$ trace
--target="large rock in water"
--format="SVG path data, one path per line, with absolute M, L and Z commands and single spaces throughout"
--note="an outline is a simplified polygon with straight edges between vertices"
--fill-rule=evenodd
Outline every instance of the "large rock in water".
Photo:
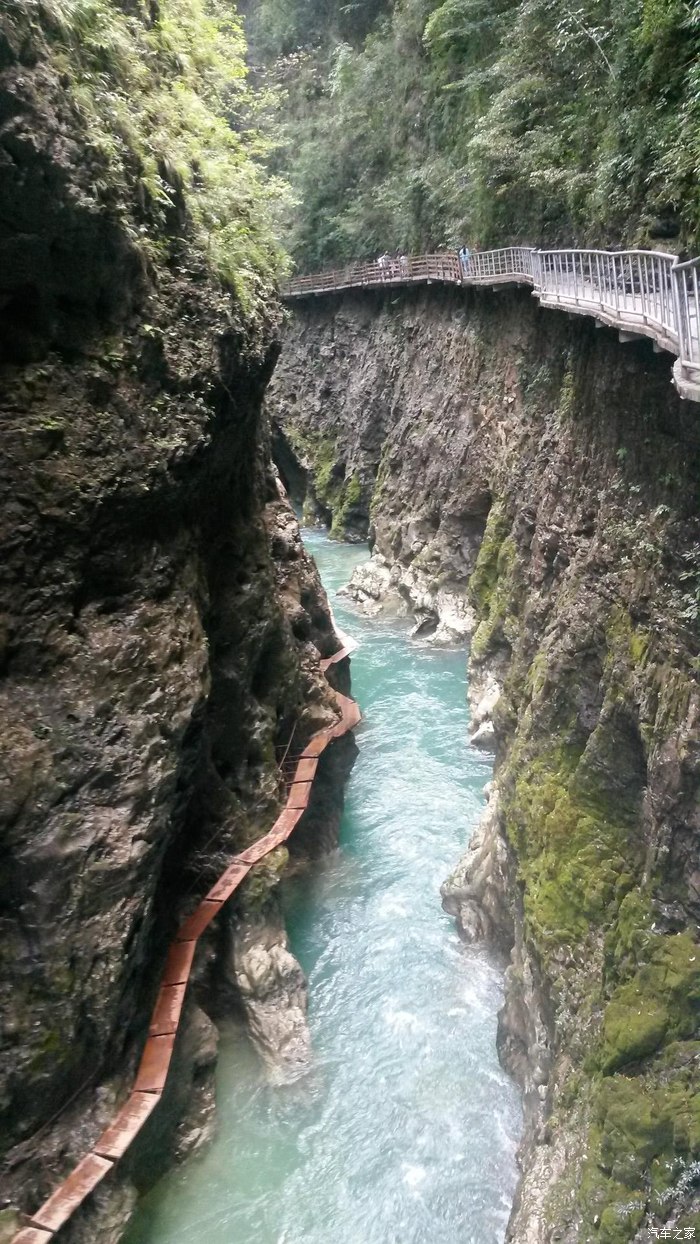
M 451 875 L 441 886 L 442 905 L 445 911 L 455 918 L 460 935 L 467 942 L 489 941 L 509 954 L 514 938 L 514 917 L 509 892 L 508 878 L 512 866 L 501 832 L 499 803 L 497 794 L 492 794 L 477 828 L 472 835 L 467 852 Z
M 297 961 L 289 951 L 286 933 L 280 922 L 249 923 L 234 932 L 232 951 L 232 974 L 246 1017 L 251 1037 L 268 1065 L 272 1083 L 289 1083 L 308 1072 L 311 1061 L 311 1043 L 307 1020 L 307 989 L 305 977 Z

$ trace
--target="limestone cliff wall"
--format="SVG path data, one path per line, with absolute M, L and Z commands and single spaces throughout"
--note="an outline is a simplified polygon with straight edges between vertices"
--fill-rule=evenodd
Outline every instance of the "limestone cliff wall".
M 91 146 L 57 74 L 25 34 L 0 35 L 0 413 L 2 432 L 0 539 L 0 902 L 2 931 L 0 1101 L 3 1197 L 30 1211 L 50 1192 L 108 1121 L 138 1058 L 166 947 L 189 902 L 222 870 L 222 861 L 270 828 L 283 793 L 276 759 L 291 742 L 293 753 L 334 714 L 317 661 L 336 647 L 325 597 L 271 465 L 261 399 L 277 354 L 277 310 L 253 324 L 187 248 L 187 217 L 174 192 L 170 259 L 147 261 L 137 245 L 140 207 L 135 189 L 132 214 L 111 203 Z M 195 1080 L 202 1108 L 209 1104 L 203 1083 L 215 1053 L 212 1026 L 193 1000 L 177 1055 L 171 1099 L 134 1171 L 145 1184 L 169 1146 Z M 230 972 L 232 942 L 267 936 L 266 910 L 283 944 L 269 896 L 284 861 L 252 877 L 232 918 L 235 930 L 215 929 L 198 975 L 197 1002 L 209 1004 L 220 960 Z M 109 1187 L 97 1199 L 104 1213 L 70 1227 L 65 1239 L 116 1241 L 134 1190 Z M 182 1148 L 197 1140 L 199 1124 L 175 1137 Z M 9 1211 L 0 1224 L 11 1236 L 16 1218 Z
M 698 501 L 699 409 L 680 402 L 670 385 L 670 360 L 643 342 L 621 345 L 613 332 L 536 307 L 526 292 L 432 290 L 354 294 L 294 303 L 270 397 L 279 469 L 308 505 L 331 515 L 335 530 L 368 535 L 374 556 L 353 590 L 376 608 L 392 602 L 411 608 L 440 638 L 471 635 L 471 673 L 481 728 L 497 748 L 494 789 L 476 841 L 443 893 L 465 937 L 490 936 L 513 951 L 498 1041 L 504 1061 L 524 1086 L 527 1119 L 521 1188 L 508 1233 L 517 1242 L 647 1240 L 663 1223 L 698 1229 L 700 948 L 698 612 L 700 585 Z

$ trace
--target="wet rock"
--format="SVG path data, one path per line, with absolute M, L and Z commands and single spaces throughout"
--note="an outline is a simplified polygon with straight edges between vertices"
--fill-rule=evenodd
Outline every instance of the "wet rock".
M 497 678 L 489 671 L 473 691 L 470 685 L 470 741 L 474 746 L 481 747 L 487 750 L 495 750 L 495 729 L 493 719 L 493 715 L 500 698 L 502 689 Z
M 507 846 L 501 834 L 498 795 L 494 794 L 483 813 L 480 821 L 470 840 L 468 850 L 451 876 L 442 884 L 441 891 L 443 909 L 455 918 L 460 936 L 467 942 L 487 940 L 501 947 L 508 954 L 513 943 L 514 923 L 508 883 L 510 865 Z
M 268 1067 L 271 1081 L 278 1084 L 293 1082 L 308 1071 L 311 1059 L 311 1043 L 307 1020 L 307 984 L 300 966 L 289 950 L 287 937 L 280 921 L 237 924 L 234 931 L 228 970 L 239 996 L 251 1037 Z
M 495 730 L 492 720 L 485 720 L 479 725 L 478 725 L 470 735 L 470 741 L 472 745 L 487 751 L 495 751 Z
M 137 1201 L 137 1191 L 133 1184 L 126 1181 L 120 1181 L 117 1187 L 100 1187 L 92 1194 L 89 1208 L 79 1212 L 64 1230 L 65 1237 L 72 1244 L 93 1244 L 97 1238 L 101 1244 L 120 1244 L 124 1237 L 124 1226 L 133 1212 Z
M 374 553 L 369 561 L 359 566 L 354 570 L 350 582 L 339 590 L 339 595 L 343 595 L 354 601 L 366 615 L 372 617 L 384 612 L 396 612 L 401 614 L 406 612 L 405 603 L 400 594 L 390 566 L 380 554 Z

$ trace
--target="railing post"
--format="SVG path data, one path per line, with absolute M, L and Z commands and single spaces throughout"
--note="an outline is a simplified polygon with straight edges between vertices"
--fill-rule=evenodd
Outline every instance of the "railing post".
M 698 286 L 698 281 L 697 266 L 692 267 L 693 294 L 695 306 L 695 334 L 694 338 L 690 326 L 690 316 L 688 312 L 688 329 L 690 346 L 689 351 L 689 360 L 694 368 L 700 367 L 700 337 L 698 319 L 698 315 L 700 311 L 700 298 Z
M 614 306 L 614 276 L 612 258 L 611 254 L 604 257 L 605 277 L 605 282 L 603 291 L 604 297 L 604 305 L 612 309 Z
M 619 285 L 617 264 L 615 255 L 611 255 L 612 263 L 612 280 L 615 303 L 615 309 L 619 317 Z
M 671 271 L 671 276 L 672 294 L 677 333 L 678 337 L 679 354 L 682 365 L 684 361 L 685 345 L 685 323 L 682 312 L 682 304 L 680 286 L 681 275 L 677 259 L 672 266 Z M 683 282 L 685 287 L 685 278 L 683 277 Z

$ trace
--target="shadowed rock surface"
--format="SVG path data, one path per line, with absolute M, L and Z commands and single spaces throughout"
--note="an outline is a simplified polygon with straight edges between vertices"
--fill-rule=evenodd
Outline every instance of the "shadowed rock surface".
M 277 761 L 293 737 L 295 750 L 336 715 L 317 661 L 337 648 L 325 597 L 269 458 L 269 438 L 260 403 L 278 352 L 278 311 L 272 300 L 266 318 L 249 319 L 188 246 L 188 215 L 175 194 L 167 261 L 147 261 L 135 241 L 145 211 L 134 169 L 133 201 L 111 202 L 101 161 L 42 46 L 8 21 L 0 36 L 0 268 L 2 462 L 0 666 L 0 920 L 2 931 L 0 1102 L 3 1195 L 24 1210 L 33 1210 L 84 1153 L 111 1116 L 135 1068 L 166 948 L 182 915 L 217 876 L 228 856 L 267 832 L 284 797 Z M 130 1173 L 143 1186 L 173 1152 L 185 1153 L 206 1136 L 212 1102 L 209 1073 L 215 1057 L 214 1030 L 201 1007 L 210 1007 L 223 929 L 212 929 L 197 971 L 197 997 L 178 1043 L 174 1088 L 154 1117 Z M 117 1240 L 134 1190 L 110 1183 L 64 1232 L 66 1240 Z M 286 962 L 276 1006 L 303 992 L 299 971 Z M 246 888 L 274 914 L 265 879 L 253 874 Z M 244 931 L 246 914 L 224 914 Z

